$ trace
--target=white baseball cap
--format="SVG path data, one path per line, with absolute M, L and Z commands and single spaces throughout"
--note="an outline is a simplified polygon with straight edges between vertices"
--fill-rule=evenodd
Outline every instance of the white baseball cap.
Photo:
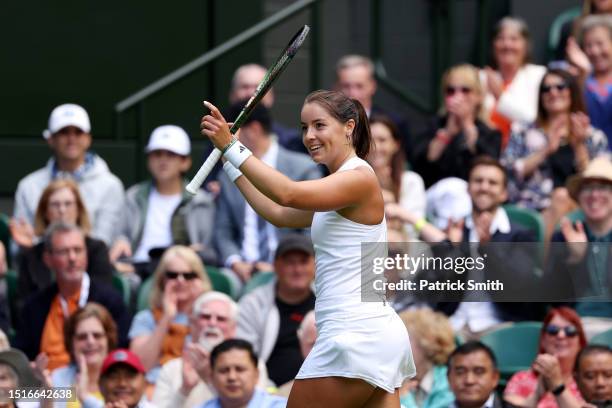
M 74 126 L 86 133 L 90 132 L 91 128 L 89 116 L 84 108 L 75 104 L 63 104 L 53 109 L 49 118 L 48 127 L 43 133 L 43 138 L 48 139 L 55 133 L 68 126 Z
M 189 137 L 183 129 L 174 125 L 163 125 L 165 126 L 160 126 L 153 130 L 148 143 L 145 149 L 145 152 L 149 153 L 156 150 L 166 150 L 179 155 L 185 156 L 189 155 L 191 146 Z

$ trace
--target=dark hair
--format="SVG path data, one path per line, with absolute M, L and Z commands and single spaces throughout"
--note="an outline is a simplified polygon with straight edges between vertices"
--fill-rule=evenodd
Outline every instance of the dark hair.
M 357 155 L 362 159 L 366 159 L 370 150 L 371 142 L 371 136 L 367 116 L 365 110 L 359 101 L 350 98 L 343 93 L 338 91 L 318 90 L 309 94 L 306 98 L 304 104 L 309 103 L 317 103 L 327 111 L 330 115 L 343 124 L 347 123 L 351 118 L 355 123 L 355 127 L 351 136 L 351 141 Z
M 579 337 L 580 348 L 584 347 L 587 343 L 586 337 L 579 315 L 572 309 L 566 306 L 559 307 L 550 309 L 543 321 L 542 327 L 540 331 L 540 336 L 539 340 L 538 353 L 545 353 L 542 343 L 548 325 L 552 320 L 557 315 L 570 322 L 577 329 Z
M 400 196 L 401 182 L 403 173 L 406 168 L 406 161 L 404 152 L 402 147 L 403 145 L 399 131 L 396 125 L 388 116 L 381 114 L 376 114 L 371 116 L 369 122 L 370 126 L 376 123 L 382 124 L 388 128 L 393 138 L 398 143 L 399 148 L 395 154 L 391 157 L 391 171 L 392 191 L 398 200 Z
M 589 344 L 580 350 L 576 357 L 574 368 L 574 372 L 577 373 L 579 372 L 580 364 L 581 360 L 589 355 L 601 353 L 606 354 L 612 354 L 612 349 L 610 346 L 601 344 Z
M 586 110 L 582 92 L 576 79 L 567 71 L 560 69 L 549 69 L 542 78 L 539 88 L 538 95 L 538 110 L 536 122 L 539 126 L 543 126 L 549 119 L 548 114 L 544 108 L 542 94 L 543 96 L 543 89 L 546 78 L 552 75 L 560 77 L 567 86 L 570 92 L 570 113 L 581 112 L 585 113 Z
M 495 356 L 492 350 L 488 346 L 483 343 L 479 341 L 469 341 L 457 347 L 449 356 L 447 362 L 447 367 L 449 374 L 451 368 L 452 362 L 455 357 L 459 355 L 466 355 L 481 351 L 487 355 L 491 361 L 493 368 L 497 371 L 497 361 Z
M 478 155 L 471 161 L 468 173 L 468 181 L 472 173 L 476 167 L 481 166 L 490 166 L 495 167 L 500 170 L 503 175 L 503 185 L 506 186 L 507 184 L 507 175 L 506 170 L 498 160 L 490 156 L 486 155 Z
M 253 109 L 246 120 L 242 123 L 245 125 L 255 122 L 259 122 L 266 134 L 270 133 L 272 120 L 269 111 L 263 104 L 259 103 Z M 233 122 L 238 116 L 246 104 L 247 100 L 243 100 L 235 103 L 225 110 L 223 114 L 225 118 L 228 122 Z
M 91 302 L 86 304 L 83 308 L 79 309 L 69 317 L 64 326 L 64 343 L 65 349 L 69 352 L 72 362 L 77 363 L 74 353 L 74 337 L 76 333 L 78 325 L 83 321 L 89 318 L 95 318 L 99 320 L 104 330 L 107 340 L 108 348 L 107 352 L 109 353 L 117 347 L 118 341 L 118 337 L 117 326 L 113 318 L 105 307 L 97 303 Z
M 258 367 L 258 358 L 252 347 L 251 343 L 245 340 L 241 339 L 228 339 L 219 344 L 211 350 L 210 358 L 210 362 L 211 368 L 214 368 L 217 360 L 220 354 L 236 349 L 237 350 L 243 350 L 247 352 L 251 361 L 255 367 Z

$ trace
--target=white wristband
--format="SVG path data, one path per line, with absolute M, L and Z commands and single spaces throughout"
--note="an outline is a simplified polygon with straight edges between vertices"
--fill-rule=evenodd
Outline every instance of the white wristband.
M 224 153 L 224 156 L 226 160 L 232 164 L 238 170 L 240 167 L 248 157 L 252 155 L 251 151 L 239 141 L 235 141 Z
M 243 174 L 240 170 L 236 168 L 228 161 L 226 161 L 223 166 L 223 169 L 233 183 L 236 179 L 243 175 Z

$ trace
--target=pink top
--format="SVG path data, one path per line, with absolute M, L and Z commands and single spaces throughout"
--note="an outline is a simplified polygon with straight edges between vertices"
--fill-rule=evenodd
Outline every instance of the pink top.
M 516 395 L 527 398 L 536 391 L 538 379 L 534 371 L 530 370 L 518 372 L 512 376 L 505 388 L 504 395 Z M 548 391 L 540 400 L 537 405 L 537 408 L 558 408 L 558 405 L 553 394 Z M 583 401 L 583 399 L 573 378 L 572 378 L 566 386 L 570 391 L 579 401 Z

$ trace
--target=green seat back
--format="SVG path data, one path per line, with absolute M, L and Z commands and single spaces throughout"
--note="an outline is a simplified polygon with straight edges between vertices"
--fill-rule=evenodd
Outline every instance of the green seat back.
M 243 294 L 246 294 L 258 287 L 266 284 L 273 280 L 275 276 L 275 272 L 260 272 L 253 276 L 252 278 L 245 286 Z
M 576 6 L 563 12 L 556 17 L 550 27 L 548 39 L 548 50 L 550 59 L 554 59 L 555 52 L 561 39 L 561 31 L 564 24 L 571 21 L 580 16 L 581 12 L 581 6 Z
M 138 292 L 137 301 L 137 311 L 148 309 L 150 305 L 149 301 L 153 283 L 153 276 L 148 277 L 141 285 Z
M 501 377 L 499 382 L 505 384 L 513 374 L 519 371 L 528 369 L 534 361 L 538 351 L 539 337 L 542 324 L 539 322 L 518 322 L 509 327 L 501 328 L 485 335 L 480 340 L 492 349 L 496 357 Z
M 114 288 L 118 290 L 121 295 L 125 305 L 128 307 L 130 306 L 130 286 L 128 280 L 124 276 L 120 274 L 115 272 L 112 277 L 112 284 Z
M 511 222 L 513 222 L 526 228 L 535 231 L 537 242 L 544 242 L 544 232 L 545 230 L 543 221 L 539 213 L 533 210 L 527 209 L 512 205 L 505 205 L 504 208 Z
M 591 344 L 596 344 L 607 345 L 608 347 L 612 347 L 612 329 L 606 331 L 596 335 L 588 342 Z
M 9 269 L 11 266 L 11 251 L 10 247 L 11 243 L 11 236 L 9 228 L 9 217 L 4 214 L 0 214 L 0 240 L 4 245 L 6 254 L 6 258 Z
M 221 292 L 231 296 L 233 295 L 232 291 L 232 287 L 229 278 L 228 278 L 220 272 L 214 268 L 207 266 L 206 269 L 208 275 L 211 281 L 212 286 L 215 291 Z

